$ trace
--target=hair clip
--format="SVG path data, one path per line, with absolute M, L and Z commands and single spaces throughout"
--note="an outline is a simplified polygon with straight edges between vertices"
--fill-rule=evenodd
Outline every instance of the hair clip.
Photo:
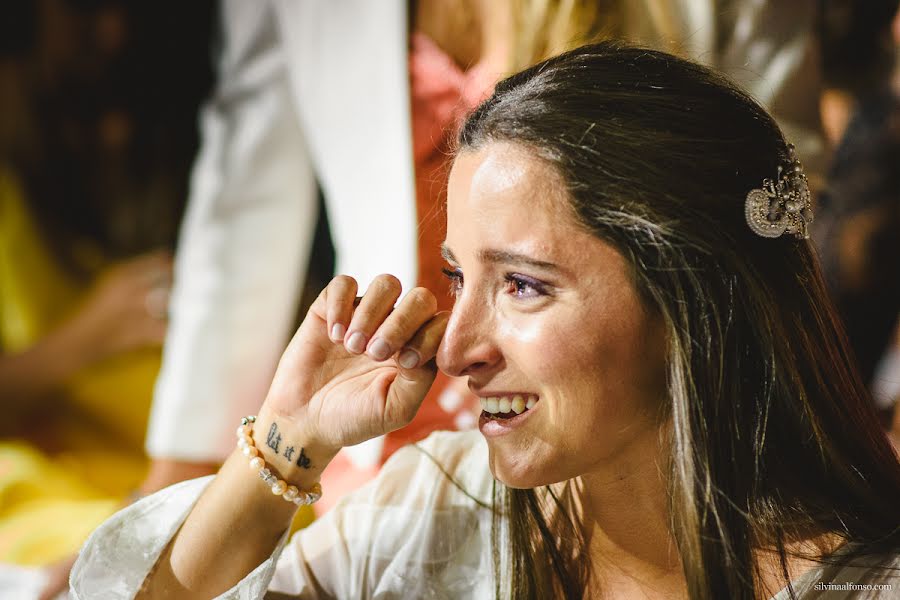
M 809 239 L 808 225 L 813 221 L 811 198 L 807 179 L 793 145 L 787 144 L 788 158 L 786 163 L 778 167 L 778 176 L 776 180 L 765 179 L 761 188 L 751 190 L 746 197 L 745 212 L 747 223 L 754 233 L 767 238 L 776 238 L 787 232 L 800 239 Z

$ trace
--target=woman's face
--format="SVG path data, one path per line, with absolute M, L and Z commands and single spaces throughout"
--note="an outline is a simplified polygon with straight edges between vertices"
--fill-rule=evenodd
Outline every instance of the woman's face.
M 469 386 L 488 411 L 506 411 L 501 419 L 482 412 L 478 426 L 489 443 L 491 472 L 510 487 L 536 487 L 596 471 L 657 439 L 665 387 L 665 341 L 661 319 L 645 310 L 629 277 L 626 262 L 614 248 L 578 226 L 566 199 L 564 182 L 553 169 L 516 144 L 491 143 L 479 150 L 460 153 L 450 174 L 448 196 L 448 232 L 444 249 L 456 301 L 438 356 L 438 366 L 452 376 L 468 376 Z M 517 414 L 523 403 L 534 406 Z

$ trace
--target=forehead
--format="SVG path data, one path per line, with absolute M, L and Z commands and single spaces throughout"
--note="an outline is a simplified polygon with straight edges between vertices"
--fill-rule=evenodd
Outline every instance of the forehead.
M 592 303 L 604 299 L 616 306 L 625 301 L 629 307 L 638 307 L 627 261 L 613 245 L 599 238 L 576 220 L 564 180 L 552 167 L 523 148 L 510 144 L 492 143 L 476 151 L 467 151 L 458 155 L 451 170 L 448 187 L 447 239 L 445 245 L 460 266 L 467 271 L 480 263 L 491 264 L 486 255 L 520 254 L 536 261 L 554 264 L 560 278 L 557 283 L 569 290 L 581 301 Z
M 453 247 L 455 237 L 467 236 L 486 237 L 496 244 L 511 245 L 522 251 L 547 252 L 557 249 L 561 242 L 574 236 L 597 240 L 578 224 L 568 200 L 564 180 L 550 165 L 533 155 L 528 149 L 514 144 L 499 142 L 488 144 L 478 150 L 461 152 L 454 161 L 448 184 L 448 243 Z
M 534 156 L 530 151 L 522 146 L 505 142 L 489 143 L 480 149 L 461 152 L 454 162 L 450 175 L 448 187 L 448 201 L 453 200 L 455 204 L 466 204 L 465 208 L 489 212 L 506 210 L 513 208 L 520 210 L 538 210 L 570 216 L 566 200 L 564 182 L 561 177 L 550 165 Z

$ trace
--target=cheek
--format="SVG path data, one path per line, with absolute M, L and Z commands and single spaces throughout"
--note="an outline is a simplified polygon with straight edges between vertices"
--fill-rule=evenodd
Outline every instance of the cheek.
M 501 341 L 506 359 L 531 380 L 532 384 L 542 388 L 556 388 L 562 384 L 580 379 L 592 370 L 584 367 L 595 364 L 598 342 L 584 337 L 584 319 L 577 311 L 565 310 L 551 310 L 544 313 L 534 314 L 510 312 L 497 321 L 498 337 Z
M 649 332 L 649 327 L 639 308 L 615 314 L 603 310 L 581 311 L 564 311 L 539 318 L 527 315 L 504 320 L 500 325 L 506 356 L 541 392 L 555 398 L 554 412 L 560 415 L 571 410 L 580 411 L 587 421 L 644 412 L 651 405 L 657 407 L 664 377 L 660 377 L 662 356 L 659 346 L 664 341 L 653 339 Z M 589 407 L 590 416 L 584 412 Z

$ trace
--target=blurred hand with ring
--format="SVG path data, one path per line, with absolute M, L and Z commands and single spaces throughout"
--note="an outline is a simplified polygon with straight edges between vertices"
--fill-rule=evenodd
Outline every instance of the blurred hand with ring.
M 167 326 L 169 297 L 172 279 L 172 257 L 166 252 L 159 251 L 139 256 L 111 267 L 100 276 L 69 323 L 80 335 L 85 353 L 94 360 L 143 347 L 161 345 Z

